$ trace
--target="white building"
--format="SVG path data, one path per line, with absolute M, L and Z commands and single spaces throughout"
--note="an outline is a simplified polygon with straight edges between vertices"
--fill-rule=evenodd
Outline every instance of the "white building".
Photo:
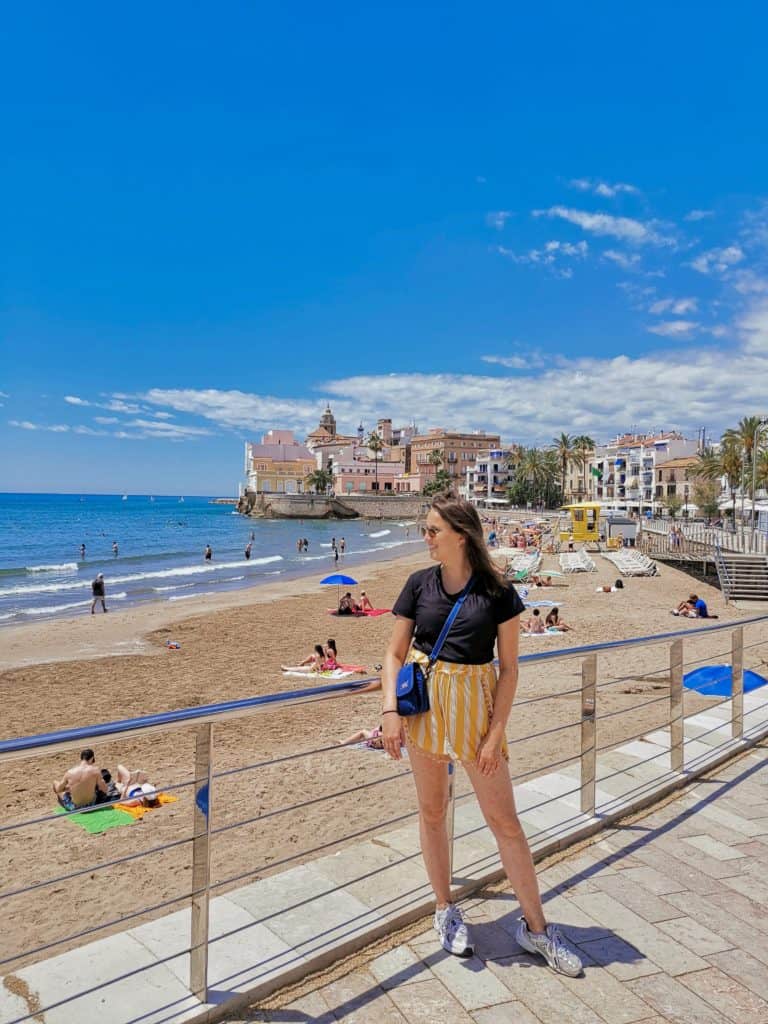
M 478 452 L 475 461 L 466 466 L 464 483 L 460 488 L 460 493 L 473 504 L 483 507 L 508 505 L 507 487 L 513 482 L 514 474 L 508 467 L 512 452 L 508 449 L 494 448 Z
M 607 445 L 597 447 L 587 466 L 587 500 L 598 502 L 606 509 L 642 515 L 659 513 L 664 506 L 656 492 L 657 466 L 674 458 L 697 455 L 699 440 L 690 440 L 675 432 L 662 433 L 654 435 L 623 435 Z

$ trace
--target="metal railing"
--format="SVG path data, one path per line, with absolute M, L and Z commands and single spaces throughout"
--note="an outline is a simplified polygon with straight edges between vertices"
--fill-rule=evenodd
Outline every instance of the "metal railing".
M 191 890 L 185 894 L 24 951 L 0 961 L 0 968 L 46 952 L 57 946 L 74 943 L 122 922 L 166 910 L 185 900 L 191 907 L 190 956 L 189 990 L 204 1003 L 208 996 L 208 948 L 232 933 L 209 938 L 209 914 L 211 893 L 258 876 L 262 867 L 212 882 L 211 857 L 215 836 L 340 795 L 331 794 L 214 828 L 211 821 L 212 793 L 217 780 L 277 762 L 273 760 L 214 772 L 214 728 L 226 722 L 240 721 L 274 707 L 292 708 L 300 705 L 368 693 L 378 685 L 378 677 L 322 685 L 303 690 L 219 703 L 0 742 L 0 764 L 76 749 L 100 739 L 124 739 L 193 727 L 195 738 L 193 779 L 162 790 L 193 788 L 192 835 L 107 861 L 0 892 L 0 907 L 12 898 L 118 865 L 124 865 L 163 850 L 190 844 L 192 852 Z M 578 713 L 574 719 L 509 741 L 511 746 L 569 729 L 579 729 L 578 751 L 516 777 L 516 782 L 577 761 L 581 775 L 575 788 L 531 806 L 535 810 L 565 796 L 579 795 L 579 812 L 556 826 L 562 835 L 576 817 L 595 815 L 597 785 L 625 771 L 625 768 L 598 775 L 598 754 L 647 734 L 648 730 L 598 746 L 598 698 L 610 687 L 639 677 L 636 672 L 598 680 L 598 658 L 654 645 L 669 645 L 668 655 L 654 671 L 640 673 L 640 679 L 659 676 L 668 679 L 669 692 L 604 715 L 606 719 L 666 703 L 667 709 L 660 727 L 669 726 L 669 748 L 652 754 L 636 766 L 668 756 L 671 773 L 683 773 L 686 766 L 684 695 L 684 671 L 687 666 L 729 656 L 730 665 L 723 677 L 731 679 L 731 694 L 718 703 L 731 701 L 730 740 L 744 737 L 744 691 L 745 652 L 768 644 L 768 638 L 744 646 L 744 628 L 768 623 L 768 614 L 729 623 L 691 627 L 680 631 L 523 655 L 520 659 L 521 668 L 574 659 L 581 661 L 579 686 L 520 699 L 514 707 L 578 697 Z M 727 649 L 685 662 L 686 643 L 718 637 L 722 632 L 731 638 Z M 449 823 L 452 859 L 455 803 L 471 797 L 471 792 L 457 797 L 455 769 L 449 765 Z M 53 814 L 0 826 L 0 834 L 65 819 L 67 814 Z M 340 749 L 334 745 L 286 755 L 278 761 L 288 761 Z M 411 819 L 416 812 L 406 812 L 374 826 L 376 830 Z M 355 791 L 403 777 L 402 771 L 355 787 Z M 338 842 L 359 838 L 374 829 L 369 827 L 340 838 Z M 300 855 L 304 857 L 334 844 L 325 843 Z M 651 784 L 639 781 L 636 788 L 640 794 Z M 724 729 L 721 721 L 710 733 Z M 280 864 L 297 860 L 288 856 Z M 721 678 L 707 685 L 713 689 Z

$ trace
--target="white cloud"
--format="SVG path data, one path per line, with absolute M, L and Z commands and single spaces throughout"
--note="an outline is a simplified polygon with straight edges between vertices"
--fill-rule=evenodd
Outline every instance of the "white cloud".
M 119 419 L 116 417 L 94 416 L 94 421 L 100 424 L 104 425 L 115 424 L 119 422 Z
M 646 328 L 649 332 L 665 337 L 688 338 L 700 325 L 695 322 L 683 320 L 676 320 L 659 323 Z
M 499 230 L 503 229 L 507 221 L 512 215 L 512 211 L 500 210 L 489 212 L 486 216 L 486 220 L 487 224 Z
M 174 418 L 173 414 L 167 412 L 159 411 L 154 411 L 150 413 L 154 417 L 158 419 L 170 419 Z
M 727 247 L 711 249 L 701 254 L 688 265 L 702 274 L 723 273 L 744 259 L 744 253 L 740 246 L 732 245 Z
M 533 210 L 533 216 L 563 219 L 578 226 L 584 230 L 599 236 L 615 237 L 631 244 L 640 245 L 675 246 L 674 238 L 660 234 L 657 229 L 657 222 L 642 222 L 632 218 L 619 217 L 603 213 L 594 213 L 561 206 L 554 206 L 544 210 Z
M 137 419 L 126 422 L 125 426 L 139 429 L 144 437 L 166 438 L 174 440 L 183 440 L 212 435 L 212 431 L 206 428 L 189 426 L 155 420 Z
M 585 259 L 588 253 L 588 243 L 584 241 L 573 243 L 552 240 L 545 243 L 541 249 L 531 249 L 524 253 L 519 254 L 502 246 L 497 246 L 497 251 L 514 262 L 522 264 L 537 264 L 545 267 L 557 276 L 565 278 L 573 277 L 573 272 L 571 268 L 563 265 L 562 261 L 566 259 Z
M 94 404 L 88 401 L 76 396 L 67 395 L 64 397 L 64 401 L 69 404 L 76 406 L 89 406 Z
M 738 293 L 744 295 L 768 293 L 768 277 L 761 275 L 750 269 L 735 270 L 729 274 L 728 280 Z
M 22 421 L 14 420 L 9 420 L 8 423 L 13 427 L 30 431 L 43 431 L 57 433 L 64 433 L 70 431 L 70 426 L 61 424 L 49 425 L 35 423 L 27 420 Z
M 684 220 L 690 222 L 697 222 L 714 216 L 714 212 L 712 210 L 698 209 L 694 209 L 684 216 Z
M 628 194 L 639 194 L 640 190 L 635 186 L 625 183 L 616 183 L 612 184 L 601 181 L 581 178 L 571 180 L 569 184 L 572 188 L 591 193 L 607 198 L 612 198 L 621 193 Z
M 656 315 L 664 313 L 670 313 L 676 315 L 683 315 L 690 313 L 697 312 L 698 308 L 698 301 L 694 298 L 686 298 L 678 299 L 668 298 L 654 302 L 649 308 L 649 312 Z
M 501 356 L 491 355 L 485 355 L 481 356 L 481 360 L 489 364 L 499 365 L 506 368 L 523 370 L 541 367 L 545 365 L 545 361 L 541 355 L 536 351 L 532 351 L 524 355 Z
M 187 389 L 161 389 L 155 388 L 139 396 L 140 400 L 148 404 L 172 409 L 176 412 L 197 415 L 214 422 L 220 426 L 235 429 L 242 433 L 271 428 L 279 423 L 288 426 L 311 423 L 316 427 L 321 413 L 321 401 L 256 395 L 236 390 L 225 391 L 214 389 L 201 390 Z
M 625 270 L 632 270 L 636 269 L 640 262 L 640 256 L 637 254 L 628 254 L 612 249 L 608 249 L 603 252 L 603 258 L 613 262 Z

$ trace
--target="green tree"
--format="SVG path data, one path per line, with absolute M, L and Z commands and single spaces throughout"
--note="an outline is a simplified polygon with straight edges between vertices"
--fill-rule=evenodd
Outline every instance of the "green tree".
M 586 493 L 586 477 L 585 470 L 589 456 L 594 452 L 596 446 L 594 440 L 588 435 L 577 435 L 573 439 L 574 463 L 581 469 L 581 477 L 579 491 L 579 497 L 584 497 Z
M 333 483 L 333 476 L 330 471 L 321 468 L 314 471 L 305 477 L 305 482 L 318 494 L 327 492 Z
M 562 431 L 559 437 L 554 439 L 551 447 L 551 451 L 556 454 L 559 464 L 560 471 L 561 489 L 564 496 L 566 492 L 566 482 L 568 467 L 574 460 L 575 451 L 573 437 Z
M 725 479 L 732 503 L 732 510 L 733 522 L 735 527 L 736 494 L 743 472 L 743 459 L 740 447 L 732 441 L 724 441 L 718 451 L 711 448 L 704 449 L 700 455 L 698 464 L 695 468 L 695 475 L 710 480 L 716 480 Z
M 375 432 L 371 432 L 367 440 L 367 448 L 374 454 L 375 472 L 375 485 L 374 489 L 378 492 L 378 459 L 379 453 L 383 450 L 384 446 L 383 439 Z
M 745 484 L 751 492 L 752 480 L 752 461 L 756 455 L 756 451 L 760 443 L 762 432 L 760 416 L 750 416 L 742 418 L 737 427 L 727 429 L 723 435 L 722 444 L 732 446 L 741 453 L 741 477 L 740 481 L 741 497 L 741 513 L 743 521 L 744 514 Z
M 692 499 L 703 516 L 709 519 L 715 518 L 719 511 L 720 486 L 717 480 L 709 479 L 699 476 L 694 476 L 692 482 Z
M 432 496 L 441 493 L 450 493 L 452 486 L 452 480 L 448 472 L 442 469 L 438 469 L 434 478 L 426 483 L 423 488 L 423 494 L 426 496 Z
M 683 506 L 683 500 L 676 494 L 671 494 L 666 497 L 663 502 L 669 513 L 670 517 L 674 520 Z

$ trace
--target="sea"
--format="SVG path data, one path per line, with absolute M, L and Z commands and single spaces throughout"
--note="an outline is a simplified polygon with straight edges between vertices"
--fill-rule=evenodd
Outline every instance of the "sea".
M 423 543 L 414 521 L 252 519 L 239 515 L 231 504 L 216 504 L 208 497 L 145 495 L 0 494 L 0 627 L 89 612 L 92 581 L 98 572 L 104 573 L 108 607 L 120 608 L 146 602 L 182 602 L 199 595 L 214 594 L 315 573 L 319 580 L 337 571 L 353 577 L 355 564 L 391 558 L 414 551 Z M 345 539 L 346 551 L 337 564 L 333 559 L 332 539 Z M 297 552 L 297 539 L 308 539 L 308 552 Z M 214 550 L 211 562 L 203 561 L 207 544 Z M 328 591 L 331 606 L 336 601 L 336 587 Z M 253 536 L 250 560 L 243 552 Z

